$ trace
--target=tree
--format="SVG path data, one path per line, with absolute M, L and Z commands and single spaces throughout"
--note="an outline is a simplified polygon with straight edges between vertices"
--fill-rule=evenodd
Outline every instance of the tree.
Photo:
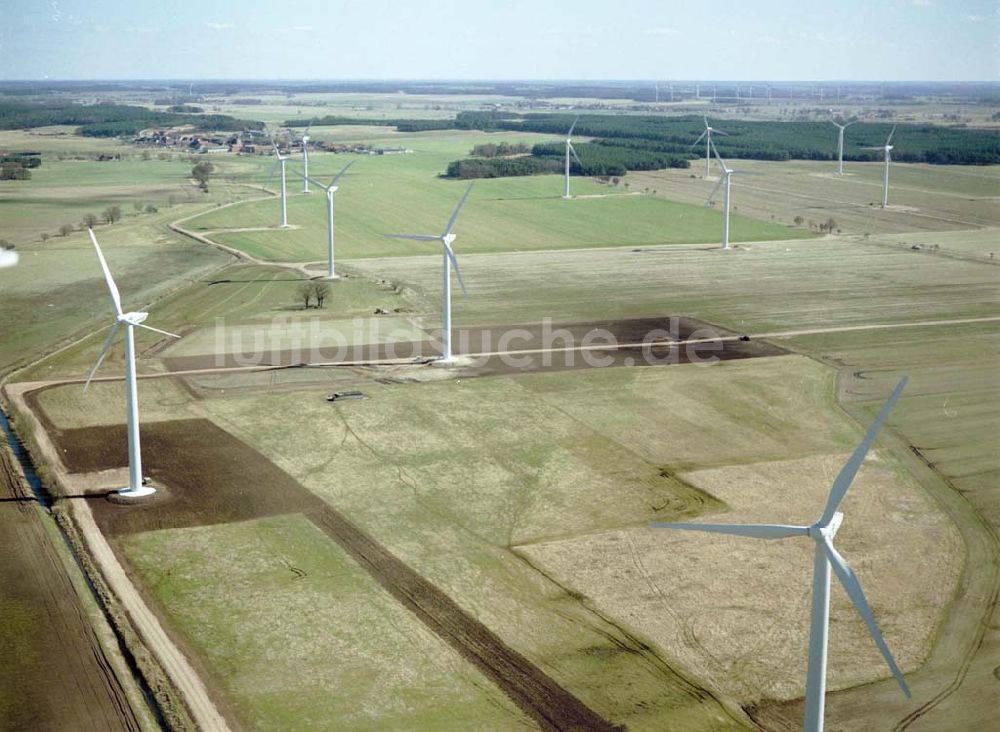
M 110 225 L 120 220 L 122 215 L 121 208 L 116 205 L 107 207 L 102 213 L 101 216 L 106 223 Z
M 208 191 L 208 183 L 210 175 L 214 172 L 214 165 L 207 162 L 199 162 L 193 166 L 191 172 L 192 176 L 196 181 L 201 189 L 206 192 Z
M 46 242 L 50 237 L 51 236 L 47 233 L 43 233 L 39 236 L 42 242 Z
M 151 204 L 147 204 L 144 209 L 145 213 L 155 213 L 159 210 L 158 209 L 155 205 Z
M 297 292 L 298 300 L 303 303 L 303 309 L 308 309 L 311 305 L 311 301 L 313 296 L 314 290 L 312 282 L 303 282 L 298 288 Z
M 3 162 L 0 166 L 0 180 L 26 180 L 31 178 L 30 171 L 18 162 Z
M 143 209 L 143 204 L 140 202 L 133 202 L 133 209 L 136 214 L 141 213 Z
M 324 307 L 325 299 L 329 293 L 329 285 L 325 282 L 316 281 L 312 283 L 312 293 L 315 297 L 317 302 L 317 308 L 321 309 Z
M 85 228 L 93 228 L 98 222 L 98 217 L 93 214 L 87 214 L 83 217 L 82 222 Z
M 68 236 L 69 234 L 73 232 L 73 226 L 68 224 L 64 224 L 59 227 L 59 234 L 64 237 Z
M 799 226 L 800 226 L 804 223 L 804 219 L 801 215 L 797 215 L 793 220 L 793 224 L 798 227 Z

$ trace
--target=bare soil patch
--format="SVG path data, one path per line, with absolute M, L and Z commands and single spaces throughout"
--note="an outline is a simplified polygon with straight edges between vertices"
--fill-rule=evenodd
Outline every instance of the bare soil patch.
M 787 352 L 777 346 L 757 341 L 730 341 L 671 349 L 663 343 L 671 339 L 680 340 L 737 336 L 732 331 L 685 316 L 661 317 L 587 322 L 508 324 L 455 328 L 452 335 L 453 351 L 458 356 L 477 356 L 475 362 L 462 370 L 465 377 L 540 371 L 553 371 L 600 366 L 660 365 L 667 363 L 688 363 L 699 358 L 715 357 L 724 360 L 779 355 Z M 373 362 L 402 359 L 434 358 L 440 355 L 440 330 L 431 330 L 425 340 L 281 350 L 169 357 L 162 360 L 170 371 L 185 371 L 255 365 L 286 367 L 307 364 L 346 362 Z M 609 344 L 640 344 L 647 340 L 660 343 L 649 347 L 650 358 L 645 358 L 642 348 L 620 348 Z M 516 361 L 499 357 L 498 351 L 516 355 Z M 587 358 L 572 347 L 584 346 L 591 356 Z
M 191 419 L 146 424 L 142 432 L 145 471 L 166 489 L 152 501 L 125 506 L 111 503 L 101 497 L 88 498 L 96 520 L 106 534 L 117 535 L 152 530 L 248 520 L 270 515 L 302 512 L 337 543 L 417 617 L 477 667 L 546 730 L 617 730 L 518 652 L 508 647 L 495 633 L 469 615 L 436 586 L 426 580 L 342 515 L 319 499 L 259 453 L 207 420 Z M 125 426 L 116 425 L 53 432 L 53 438 L 69 472 L 87 472 L 120 467 L 127 463 Z

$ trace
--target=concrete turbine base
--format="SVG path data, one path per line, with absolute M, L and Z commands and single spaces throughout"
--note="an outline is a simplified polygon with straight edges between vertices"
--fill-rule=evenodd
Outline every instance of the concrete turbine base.
M 128 488 L 117 491 L 112 495 L 122 498 L 129 499 L 137 499 L 152 495 L 156 493 L 156 489 L 152 486 L 144 485 L 137 488 Z

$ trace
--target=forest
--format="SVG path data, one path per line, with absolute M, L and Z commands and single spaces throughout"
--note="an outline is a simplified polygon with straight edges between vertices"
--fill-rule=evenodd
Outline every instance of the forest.
M 235 131 L 246 129 L 263 129 L 263 122 L 237 119 L 227 115 L 199 115 L 162 112 L 131 105 L 105 104 L 86 105 L 76 104 L 38 104 L 3 101 L 0 105 L 0 129 L 23 129 L 54 125 L 76 125 L 80 135 L 95 137 L 112 137 L 137 134 L 140 130 L 152 127 L 167 127 L 190 125 L 202 130 Z

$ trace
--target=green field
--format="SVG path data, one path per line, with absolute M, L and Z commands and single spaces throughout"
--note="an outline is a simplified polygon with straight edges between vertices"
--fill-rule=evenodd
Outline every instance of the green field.
M 701 366 L 599 369 L 472 378 L 432 367 L 307 369 L 148 378 L 139 383 L 142 422 L 206 418 L 252 447 L 357 526 L 601 716 L 631 730 L 721 730 L 751 727 L 740 706 L 756 703 L 765 729 L 795 728 L 802 673 L 809 558 L 796 547 L 752 552 L 742 544 L 695 544 L 647 530 L 648 521 L 709 515 L 778 521 L 769 511 L 811 514 L 849 450 L 901 374 L 912 380 L 851 495 L 842 540 L 917 694 L 904 701 L 843 596 L 834 599 L 828 720 L 832 729 L 882 729 L 934 699 L 922 719 L 926 729 L 988 729 L 983 699 L 996 688 L 997 619 L 990 600 L 1000 583 L 997 541 L 997 322 L 933 325 L 929 321 L 998 316 L 1000 284 L 991 254 L 998 248 L 997 169 L 894 166 L 893 209 L 869 207 L 880 190 L 880 166 L 852 164 L 843 180 L 829 175 L 829 163 L 738 163 L 765 175 L 734 186 L 733 252 L 715 250 L 722 214 L 702 205 L 712 185 L 698 169 L 628 174 L 629 189 L 574 177 L 575 200 L 563 201 L 560 176 L 480 181 L 458 223 L 456 245 L 469 295 L 453 300 L 456 326 L 573 323 L 684 315 L 771 341 L 792 354 Z M 296 293 L 307 274 L 291 264 L 320 260 L 325 248 L 324 198 L 290 179 L 290 230 L 279 231 L 276 198 L 217 206 L 260 195 L 270 159 L 225 157 L 206 197 L 185 179 L 191 162 L 128 159 L 112 162 L 46 160 L 30 182 L 0 184 L 0 210 L 23 255 L 19 268 L 0 271 L 0 370 L 34 361 L 16 381 L 80 378 L 98 354 L 112 310 L 86 233 L 39 242 L 38 234 L 114 203 L 180 201 L 97 230 L 129 309 L 149 309 L 151 325 L 184 334 L 176 344 L 144 331 L 137 336 L 140 373 L 160 375 L 174 356 L 209 356 L 236 337 L 280 347 L 291 339 L 382 339 L 393 329 L 415 338 L 439 322 L 441 259 L 436 243 L 390 242 L 384 232 L 438 233 L 466 184 L 436 176 L 477 142 L 553 140 L 544 136 L 458 132 L 401 135 L 378 127 L 314 129 L 314 137 L 411 147 L 413 154 L 385 156 L 312 155 L 311 174 L 322 179 L 356 158 L 337 195 L 338 279 L 323 310 L 300 310 Z M 303 515 L 139 533 L 113 541 L 135 580 L 234 720 L 249 729 L 522 729 L 537 726 L 509 697 Z M 39 402 L 58 429 L 121 424 L 125 409 L 122 383 L 115 381 L 46 389 Z M 369 114 L 368 101 L 393 117 L 392 101 L 359 97 L 300 112 Z M 169 223 L 191 216 L 183 226 L 264 261 L 247 263 L 170 229 Z M 329 404 L 323 396 L 337 388 L 362 388 L 366 400 Z M 843 234 L 818 239 L 808 227 L 833 215 Z M 260 113 L 274 121 L 296 106 L 277 96 Z M 120 341 L 101 374 L 122 374 Z M 125 147 L 96 139 L 84 145 L 91 152 Z M 40 144 L 76 146 L 53 131 Z M 760 577 L 742 597 L 735 578 Z M 911 327 L 837 332 L 874 323 Z M 0 141 L 32 142 L 20 132 L 0 134 Z
M 458 252 L 520 251 L 674 243 L 711 243 L 721 241 L 722 215 L 718 210 L 669 202 L 622 188 L 615 189 L 584 178 L 574 178 L 571 184 L 576 200 L 564 201 L 562 176 L 479 180 L 456 229 Z M 401 137 L 392 144 L 412 148 L 413 154 L 382 156 L 310 155 L 310 176 L 323 180 L 352 160 L 356 163 L 341 181 L 335 198 L 337 257 L 399 256 L 434 250 L 432 246 L 384 239 L 386 233 L 439 233 L 468 183 L 437 178 L 449 162 L 466 154 L 477 141 L 529 142 L 553 139 L 542 135 L 466 133 L 447 133 Z M 295 177 L 289 177 L 289 223 L 300 229 L 278 230 L 279 200 L 246 203 L 192 219 L 184 225 L 192 230 L 209 233 L 212 239 L 270 261 L 306 261 L 323 259 L 326 245 L 326 206 L 322 194 L 300 195 L 301 185 Z M 749 241 L 802 238 L 806 233 L 736 215 L 732 220 L 732 241 Z M 224 230 L 275 226 L 266 231 L 228 231 Z

